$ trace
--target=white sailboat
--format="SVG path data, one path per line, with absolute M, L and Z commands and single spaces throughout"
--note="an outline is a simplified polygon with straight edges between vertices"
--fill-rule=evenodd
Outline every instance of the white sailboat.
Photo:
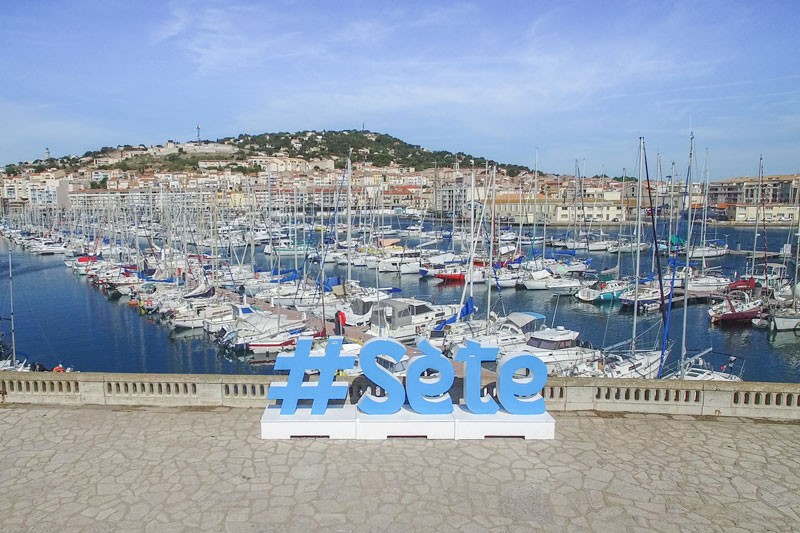
M 770 325 L 772 330 L 777 331 L 800 331 L 800 284 L 798 281 L 798 275 L 800 272 L 800 216 L 796 235 L 797 241 L 795 248 L 795 264 L 794 281 L 790 292 L 791 296 L 788 306 L 781 308 L 776 308 L 771 311 L 770 316 Z M 797 201 L 800 202 L 800 197 Z
M 699 245 L 687 247 L 687 259 L 705 259 L 721 257 L 730 253 L 727 242 L 717 239 L 707 239 L 708 207 L 709 181 L 708 158 L 708 154 L 706 151 L 706 162 L 704 165 L 704 175 L 705 179 L 703 209 L 701 229 L 701 236 Z

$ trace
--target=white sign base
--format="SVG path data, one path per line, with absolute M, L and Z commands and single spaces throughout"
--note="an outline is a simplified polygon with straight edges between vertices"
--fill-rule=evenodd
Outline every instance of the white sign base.
M 521 437 L 525 439 L 553 440 L 555 436 L 555 421 L 550 414 L 546 412 L 540 415 L 514 415 L 502 410 L 493 415 L 475 415 L 460 405 L 456 405 L 453 414 L 455 422 L 455 440 L 478 439 L 483 439 L 487 437 Z
M 278 439 L 289 439 L 293 437 L 326 437 L 332 439 L 356 439 L 356 407 L 351 405 L 337 406 L 329 406 L 323 415 L 312 415 L 309 408 L 298 408 L 295 414 L 289 415 L 280 415 L 280 407 L 271 404 L 265 410 L 261 418 L 261 438 L 269 440 Z
M 447 439 L 451 440 L 455 439 L 453 418 L 451 414 L 441 415 L 421 415 L 404 406 L 399 412 L 388 415 L 369 415 L 359 411 L 356 416 L 357 424 L 357 439 L 361 440 L 376 439 L 385 439 L 391 437 L 424 437 L 428 439 Z
M 289 439 L 295 437 L 326 437 L 332 439 L 354 439 L 363 440 L 384 439 L 392 437 L 422 437 L 430 439 L 483 439 L 489 437 L 517 437 L 532 439 L 552 440 L 555 436 L 555 420 L 547 413 L 536 415 L 513 415 L 501 410 L 493 415 L 476 415 L 466 410 L 464 406 L 456 405 L 453 413 L 445 415 L 421 415 L 412 411 L 406 406 L 398 412 L 390 415 L 368 415 L 360 412 L 355 405 L 330 406 L 323 415 L 312 415 L 309 408 L 298 408 L 294 415 L 281 415 L 279 406 L 270 405 L 266 408 L 261 418 L 261 439 Z

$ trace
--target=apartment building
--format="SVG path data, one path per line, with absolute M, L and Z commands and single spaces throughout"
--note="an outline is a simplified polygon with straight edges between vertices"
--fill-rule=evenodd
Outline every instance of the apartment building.
M 731 204 L 748 204 L 752 205 L 757 203 L 772 204 L 797 204 L 800 199 L 800 174 L 786 175 L 764 176 L 761 180 L 757 177 L 748 177 L 732 178 L 716 181 L 709 184 L 708 200 L 710 205 Z
M 40 173 L 30 173 L 12 178 L 8 177 L 3 180 L 0 196 L 4 209 L 20 209 L 28 207 L 51 209 L 67 208 L 69 204 L 69 180 L 64 170 L 56 170 Z

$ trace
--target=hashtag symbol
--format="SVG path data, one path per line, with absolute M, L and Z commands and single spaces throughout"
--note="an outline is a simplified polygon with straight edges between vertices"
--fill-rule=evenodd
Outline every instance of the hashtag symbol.
M 348 384 L 344 382 L 335 382 L 335 376 L 338 370 L 352 369 L 355 363 L 355 356 L 341 356 L 343 337 L 333 337 L 328 340 L 324 355 L 310 355 L 313 342 L 311 338 L 302 338 L 298 340 L 294 355 L 279 356 L 276 360 L 275 370 L 289 370 L 288 381 L 281 383 L 271 383 L 267 393 L 267 398 L 273 400 L 281 400 L 280 415 L 295 414 L 299 400 L 312 400 L 311 414 L 325 414 L 329 400 L 339 400 L 347 398 Z M 318 382 L 304 382 L 306 370 L 319 370 Z

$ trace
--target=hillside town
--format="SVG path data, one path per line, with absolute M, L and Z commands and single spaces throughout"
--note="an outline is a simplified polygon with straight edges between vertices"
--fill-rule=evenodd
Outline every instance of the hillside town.
M 48 159 L 6 166 L 0 173 L 3 214 L 28 210 L 63 212 L 75 208 L 95 210 L 121 204 L 149 210 L 178 198 L 194 206 L 224 206 L 233 211 L 271 209 L 313 218 L 324 216 L 349 204 L 352 209 L 407 217 L 447 219 L 465 217 L 472 203 L 492 202 L 495 218 L 514 223 L 566 225 L 576 223 L 612 224 L 634 219 L 637 206 L 637 177 L 612 178 L 605 176 L 560 175 L 526 170 L 512 173 L 451 155 L 431 168 L 420 169 L 391 163 L 381 166 L 369 160 L 369 147 L 354 152 L 349 170 L 343 158 L 295 157 L 283 150 L 271 154 L 250 150 L 243 156 L 242 147 L 234 140 L 217 142 L 200 141 L 170 142 L 154 146 L 120 146 L 65 160 Z M 798 201 L 800 197 L 800 174 L 763 176 L 748 176 L 704 182 L 702 174 L 692 178 L 687 191 L 686 176 L 679 175 L 672 166 L 671 175 L 653 176 L 643 183 L 642 210 L 655 206 L 659 214 L 690 204 L 710 220 L 730 224 L 754 222 L 757 214 L 766 222 L 790 224 L 798 219 Z M 157 163 L 178 160 L 191 157 L 194 164 L 178 170 Z M 307 132 L 291 139 L 292 149 L 300 149 L 314 132 Z

